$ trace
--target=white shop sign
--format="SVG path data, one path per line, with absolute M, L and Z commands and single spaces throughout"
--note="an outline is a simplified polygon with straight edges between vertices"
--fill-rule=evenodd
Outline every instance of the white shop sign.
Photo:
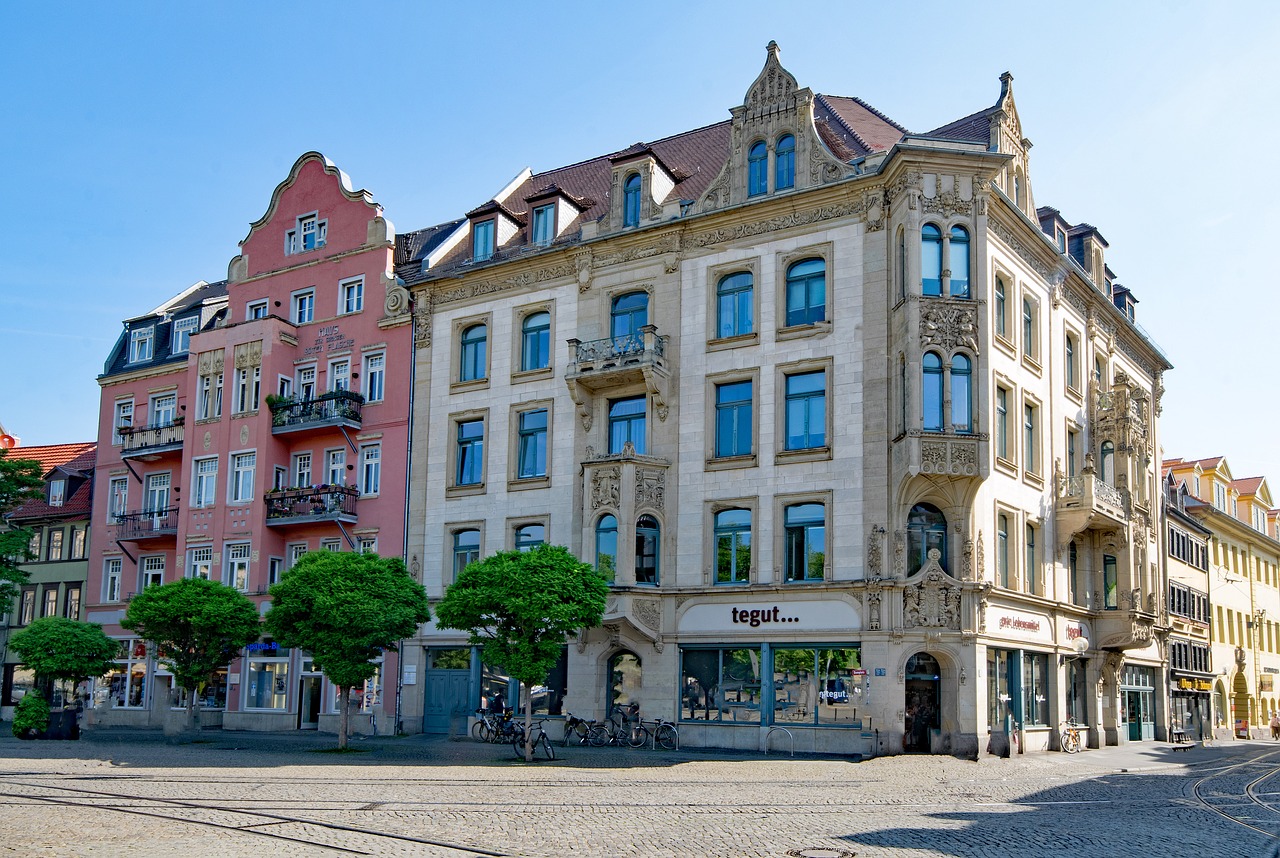
M 996 608 L 988 610 L 987 621 L 987 633 L 995 636 L 1023 641 L 1030 641 L 1053 644 L 1053 626 L 1048 616 L 1037 613 Z
M 678 621 L 678 632 L 686 634 L 720 632 L 758 637 L 762 634 L 786 633 L 793 634 L 818 631 L 847 632 L 861 629 L 861 619 L 857 610 L 851 604 L 836 599 L 820 601 L 756 601 L 744 600 L 694 605 L 686 609 Z

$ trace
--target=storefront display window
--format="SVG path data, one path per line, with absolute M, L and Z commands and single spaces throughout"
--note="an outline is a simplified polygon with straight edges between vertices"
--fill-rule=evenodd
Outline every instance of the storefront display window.
M 141 708 L 146 704 L 147 650 L 145 642 L 137 639 L 126 639 L 119 642 L 121 649 L 116 661 L 116 666 L 97 681 L 94 701 L 96 706 L 110 706 L 114 708 Z
M 34 672 L 20 665 L 5 665 L 3 681 L 3 696 L 0 700 L 0 705 L 7 706 L 16 705 L 34 686 Z
M 682 664 L 681 683 L 683 690 L 681 718 L 687 720 L 720 721 L 743 723 L 759 723 L 762 667 L 759 646 L 729 649 L 681 649 Z
M 1078 725 L 1087 725 L 1089 721 L 1086 672 L 1087 660 L 1079 658 L 1067 660 L 1067 690 L 1066 713 L 1069 720 Z
M 350 690 L 349 697 L 353 713 L 369 714 L 375 711 L 382 698 L 382 664 L 380 659 L 376 665 L 375 675 L 364 681 L 361 687 L 354 687 Z M 329 681 L 328 686 L 328 710 L 330 714 L 339 714 L 339 692 L 336 685 Z
M 1023 726 L 1043 726 L 1049 724 L 1049 697 L 1048 658 L 1047 654 L 1023 653 Z
M 247 662 L 247 677 L 245 709 L 285 710 L 288 685 L 288 658 L 276 659 L 253 659 Z
M 1007 717 L 1013 715 L 1013 703 L 1010 676 L 1010 665 L 1013 655 L 1012 651 L 996 649 L 989 649 L 987 659 L 988 691 L 988 717 L 989 729 L 995 732 L 1005 731 Z
M 849 725 L 856 718 L 861 689 L 860 679 L 851 672 L 860 667 L 860 651 L 856 648 L 808 649 L 774 648 L 773 654 L 774 691 L 773 722 L 786 724 Z
M 559 716 L 563 714 L 563 701 L 567 692 L 568 662 L 567 646 L 561 650 L 559 658 L 543 684 L 532 686 L 532 699 L 534 716 Z M 523 712 L 529 692 L 527 686 L 520 684 L 519 711 Z

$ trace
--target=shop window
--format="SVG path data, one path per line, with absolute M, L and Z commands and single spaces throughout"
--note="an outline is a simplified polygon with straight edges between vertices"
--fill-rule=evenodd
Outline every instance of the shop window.
M 1048 658 L 1047 654 L 1024 653 L 1022 686 L 1023 694 L 1023 726 L 1045 726 L 1049 724 L 1049 707 L 1050 681 L 1048 671 Z
M 797 649 L 774 647 L 773 654 L 774 699 L 772 713 L 772 722 L 786 725 L 855 726 L 862 722 L 855 720 L 861 694 L 861 682 L 852 672 L 861 667 L 860 651 L 857 647 L 828 649 Z
M 762 670 L 761 651 L 758 646 L 720 649 L 681 649 L 681 680 L 682 696 L 680 714 L 681 720 L 715 721 L 735 723 L 760 723 Z
M 282 710 L 286 708 L 289 666 L 288 649 L 279 647 L 272 639 L 247 646 L 245 701 L 245 709 Z
M 913 507 L 908 517 L 907 527 L 908 575 L 914 574 L 927 562 L 929 551 L 936 549 L 939 553 L 938 562 L 944 571 L 948 571 L 947 534 L 947 523 L 944 514 L 934 506 L 923 502 Z
M 531 695 L 532 709 L 534 717 L 545 716 L 563 716 L 563 704 L 568 688 L 568 647 L 562 647 L 558 659 L 543 682 L 530 688 L 522 683 L 519 687 L 518 710 L 522 714 Z
M 634 653 L 625 650 L 616 653 L 610 657 L 608 665 L 608 683 L 607 696 L 610 706 L 610 711 L 617 706 L 623 707 L 640 702 L 642 683 L 642 663 L 639 657 Z
M 147 647 L 144 641 L 137 639 L 120 640 L 120 652 L 112 669 L 96 681 L 95 692 L 95 705 L 116 708 L 143 708 L 146 702 L 147 682 Z

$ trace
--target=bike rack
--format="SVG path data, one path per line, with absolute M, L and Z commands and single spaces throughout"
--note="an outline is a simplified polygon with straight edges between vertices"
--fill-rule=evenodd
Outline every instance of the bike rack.
M 767 731 L 764 753 L 768 755 L 768 745 L 769 739 L 775 731 L 780 731 L 786 734 L 790 741 L 790 755 L 794 758 L 794 736 L 788 728 L 781 726 L 773 726 Z
M 664 723 L 662 722 L 655 722 L 655 726 L 654 729 L 650 735 L 651 745 L 651 750 L 656 751 L 656 738 L 658 727 Z M 675 750 L 680 750 L 680 741 L 678 729 L 669 724 L 672 728 L 672 732 L 675 734 L 676 740 L 676 745 Z

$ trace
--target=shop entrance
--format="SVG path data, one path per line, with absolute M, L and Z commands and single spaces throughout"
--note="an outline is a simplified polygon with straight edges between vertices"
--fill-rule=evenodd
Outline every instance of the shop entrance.
M 322 693 L 322 674 L 303 675 L 300 681 L 298 716 L 298 730 L 318 730 Z
M 476 706 L 468 704 L 468 689 L 471 675 L 470 666 L 470 649 L 431 649 L 428 654 L 425 682 L 423 732 L 431 734 L 448 734 L 454 717 L 463 717 Z
M 905 696 L 904 751 L 911 753 L 930 753 L 932 748 L 931 738 L 940 728 L 940 668 L 935 658 L 927 653 L 917 653 L 908 659 L 905 669 Z

